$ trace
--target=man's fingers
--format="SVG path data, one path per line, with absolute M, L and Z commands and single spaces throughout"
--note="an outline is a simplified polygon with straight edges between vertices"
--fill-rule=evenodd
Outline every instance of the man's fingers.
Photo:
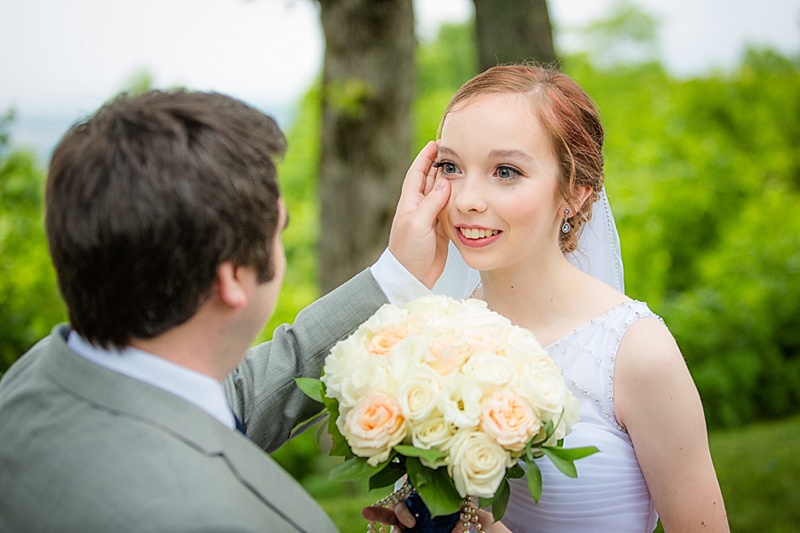
M 416 521 L 408 507 L 405 502 L 397 502 L 393 507 L 394 514 L 403 526 L 409 527 L 409 528 L 414 526 Z
M 399 522 L 393 510 L 387 508 L 375 506 L 371 506 L 369 507 L 365 507 L 362 511 L 362 515 L 366 520 L 392 525 L 398 525 Z
M 422 192 L 423 192 L 423 195 L 428 195 L 432 189 L 435 183 L 436 177 L 438 173 L 438 169 L 433 164 L 435 161 L 438 154 L 438 141 L 436 144 L 437 151 L 432 154 L 431 164 L 428 170 Z
M 382 507 L 375 506 L 365 507 L 362 511 L 362 516 L 368 520 L 394 526 L 401 526 L 410 527 L 414 527 L 415 520 L 407 506 L 404 502 L 398 502 L 391 509 Z
M 427 224 L 433 227 L 437 224 L 436 219 L 439 213 L 445 206 L 449 198 L 451 185 L 448 179 L 440 178 L 436 180 L 432 190 L 421 201 L 416 210 L 416 215 Z
M 402 194 L 405 195 L 411 193 L 426 193 L 426 188 L 429 178 L 432 182 L 432 177 L 429 176 L 432 169 L 435 177 L 435 170 L 432 166 L 438 151 L 438 144 L 434 141 L 430 141 L 426 145 L 418 154 L 410 167 L 402 186 Z

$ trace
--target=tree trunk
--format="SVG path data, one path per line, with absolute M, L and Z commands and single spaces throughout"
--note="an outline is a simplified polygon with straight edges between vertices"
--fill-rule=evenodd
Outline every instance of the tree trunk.
M 546 0 L 474 0 L 475 8 L 475 22 L 480 72 L 495 65 L 526 60 L 532 60 L 542 63 L 550 63 L 557 60 L 554 45 L 552 28 Z
M 373 262 L 387 245 L 389 231 L 400 189 L 411 155 L 411 107 L 414 85 L 414 58 L 415 42 L 412 0 L 320 0 L 322 25 L 326 42 L 323 69 L 321 162 L 320 176 L 321 212 L 320 275 L 322 292 L 328 292 Z

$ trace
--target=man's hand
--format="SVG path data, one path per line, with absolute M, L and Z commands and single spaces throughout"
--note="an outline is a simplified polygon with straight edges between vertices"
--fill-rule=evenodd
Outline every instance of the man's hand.
M 398 502 L 391 509 L 382 507 L 373 506 L 362 509 L 362 516 L 367 520 L 389 525 L 393 525 L 393 531 L 405 531 L 405 528 L 414 527 L 415 521 L 410 511 L 404 502 Z M 486 533 L 512 533 L 502 522 L 495 522 L 491 513 L 482 509 L 478 509 L 477 515 L 483 531 Z M 459 533 L 463 530 L 461 522 L 459 522 L 453 529 L 452 533 Z
M 399 531 L 404 531 L 407 526 L 409 528 L 414 526 L 416 522 L 407 506 L 404 502 L 398 502 L 391 509 L 382 507 L 374 506 L 367 507 L 362 510 L 362 515 L 366 520 L 377 522 L 394 526 Z
M 432 166 L 437 154 L 438 144 L 432 140 L 421 151 L 415 159 L 405 177 L 392 226 L 389 241 L 389 250 L 406 269 L 427 287 L 431 288 L 443 271 L 447 255 L 448 239 L 441 230 L 437 217 L 446 204 L 450 194 L 450 183 L 445 179 L 436 179 L 437 170 Z

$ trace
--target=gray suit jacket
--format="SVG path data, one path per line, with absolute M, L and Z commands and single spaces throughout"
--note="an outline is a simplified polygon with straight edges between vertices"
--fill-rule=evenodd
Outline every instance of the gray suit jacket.
M 0 381 L 0 531 L 25 532 L 214 531 L 329 532 L 337 529 L 311 497 L 258 446 L 272 451 L 288 439 L 292 427 L 321 408 L 298 391 L 291 378 L 300 375 L 318 377 L 328 348 L 370 316 L 386 299 L 367 271 L 300 313 L 293 327 L 281 327 L 271 342 L 252 349 L 243 363 L 223 384 L 236 415 L 245 422 L 250 440 L 224 426 L 200 408 L 165 391 L 98 366 L 74 354 L 64 343 L 68 327 L 60 326 L 23 356 Z

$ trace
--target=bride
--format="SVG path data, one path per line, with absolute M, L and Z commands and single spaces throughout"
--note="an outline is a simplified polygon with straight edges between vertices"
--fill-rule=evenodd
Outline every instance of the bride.
M 578 479 L 563 477 L 546 458 L 538 461 L 543 477 L 543 494 L 537 505 L 532 501 L 524 480 L 512 480 L 511 499 L 502 523 L 484 530 L 526 532 L 652 532 L 660 516 L 665 532 L 728 531 L 724 503 L 710 455 L 702 405 L 695 386 L 676 343 L 662 320 L 643 303 L 625 297 L 616 228 L 603 189 L 602 129 L 594 103 L 572 79 L 562 73 L 530 65 L 496 66 L 468 81 L 454 96 L 442 119 L 435 167 L 437 178 L 450 181 L 451 197 L 439 216 L 443 230 L 452 242 L 448 267 L 433 291 L 459 297 L 482 297 L 491 309 L 533 332 L 559 366 L 581 405 L 579 421 L 564 447 L 595 445 L 601 452 L 577 462 Z

